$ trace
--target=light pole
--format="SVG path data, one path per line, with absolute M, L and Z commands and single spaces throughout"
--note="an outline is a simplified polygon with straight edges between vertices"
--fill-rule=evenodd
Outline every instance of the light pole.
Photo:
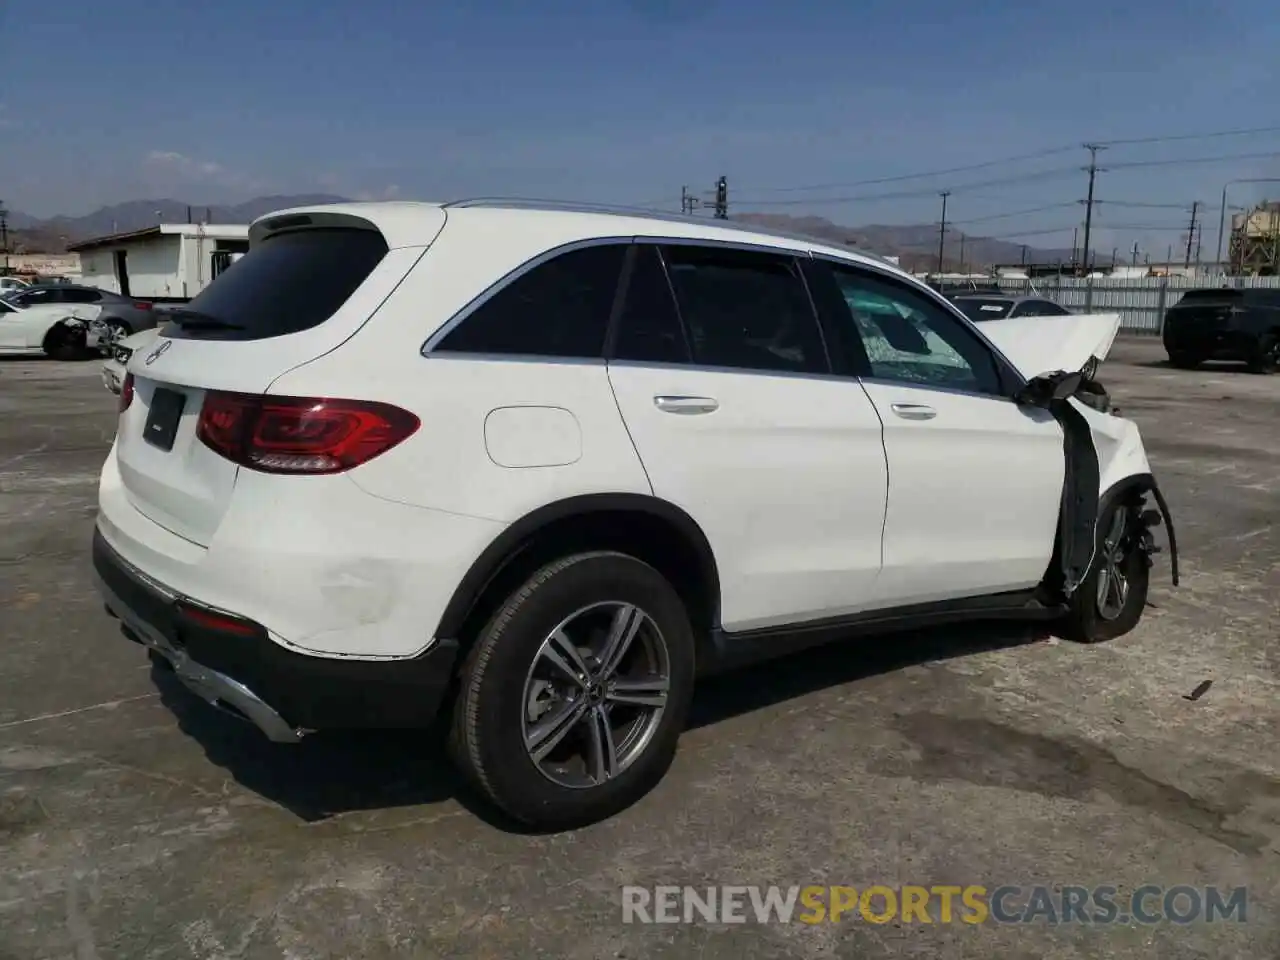
M 1280 182 L 1280 178 L 1248 178 L 1231 180 L 1224 184 L 1221 195 L 1220 219 L 1217 242 L 1217 251 L 1215 261 L 1218 265 L 1221 265 L 1222 248 L 1225 228 L 1225 216 L 1227 205 L 1227 190 L 1232 185 Z

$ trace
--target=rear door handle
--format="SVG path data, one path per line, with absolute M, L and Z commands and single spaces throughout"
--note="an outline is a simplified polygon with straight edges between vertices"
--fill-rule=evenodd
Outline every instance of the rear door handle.
M 938 412 L 932 407 L 924 404 L 894 402 L 890 406 L 895 415 L 901 418 L 911 420 L 927 420 L 935 418 Z
M 696 396 L 660 395 L 653 398 L 655 406 L 662 412 L 687 415 L 711 413 L 718 409 L 718 403 L 714 398 Z

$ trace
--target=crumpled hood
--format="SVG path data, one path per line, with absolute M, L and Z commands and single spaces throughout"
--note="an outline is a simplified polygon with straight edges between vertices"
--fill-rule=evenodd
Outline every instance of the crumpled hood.
M 977 327 L 1027 379 L 1057 371 L 1072 372 L 1081 370 L 1093 356 L 1103 361 L 1111 349 L 1120 326 L 1121 317 L 1117 313 L 1039 317 L 1025 317 L 981 322 Z

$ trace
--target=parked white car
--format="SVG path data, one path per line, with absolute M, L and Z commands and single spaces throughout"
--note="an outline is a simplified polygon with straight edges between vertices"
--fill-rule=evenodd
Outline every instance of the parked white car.
M 28 282 L 19 278 L 10 276 L 0 277 L 0 295 L 24 289 L 28 286 Z
M 126 375 L 126 367 L 133 353 L 144 348 L 153 343 L 158 335 L 157 329 L 153 327 L 131 335 L 112 344 L 105 345 L 104 349 L 109 351 L 108 357 L 102 368 L 102 376 L 104 385 L 110 392 L 119 395 Z
M 93 558 L 108 609 L 194 692 L 286 743 L 322 727 L 424 727 L 449 710 L 455 761 L 498 806 L 522 821 L 555 828 L 606 817 L 641 797 L 669 768 L 697 676 L 865 632 L 992 617 L 1044 620 L 1079 641 L 1109 640 L 1135 627 L 1146 603 L 1155 525 L 1169 518 L 1135 424 L 1112 413 L 1094 374 L 1119 328 L 1116 314 L 970 323 L 951 303 L 888 263 L 816 242 L 712 221 L 463 201 L 455 204 L 349 204 L 284 211 L 253 223 L 250 252 L 129 358 L 117 435 L 102 472 Z
M 99 334 L 90 325 L 102 310 L 100 305 L 58 303 L 25 307 L 6 299 L 0 298 L 0 355 L 47 355 L 55 359 L 75 359 L 96 346 Z

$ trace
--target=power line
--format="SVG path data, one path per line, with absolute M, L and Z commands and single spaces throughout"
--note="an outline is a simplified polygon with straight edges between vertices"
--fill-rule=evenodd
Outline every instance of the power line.
M 1241 129 L 1195 134 L 1165 135 L 1146 137 L 1095 141 L 1100 145 L 1109 147 L 1114 146 L 1210 139 L 1225 137 L 1251 135 L 1270 133 L 1280 133 L 1280 126 Z
M 951 222 L 956 225 L 967 225 L 1001 219 L 1005 219 L 1068 207 L 1073 207 L 1077 205 L 1078 201 L 1066 201 L 1025 209 L 993 214 Z
M 1002 158 L 973 164 L 939 170 L 852 181 L 847 181 L 816 185 L 770 188 L 761 188 L 761 192 L 770 193 L 786 193 L 874 185 L 903 182 L 915 179 L 923 179 L 976 171 L 1015 162 L 1024 162 L 1062 154 L 1074 149 L 1074 147 L 1058 147 L 1031 153 Z
M 1073 152 L 1078 148 L 1075 144 L 1054 147 L 1030 153 L 1014 155 L 956 167 L 884 177 L 799 186 L 759 188 L 761 193 L 789 193 L 885 184 L 940 177 L 981 170 L 1013 163 L 1019 163 Z M 1167 142 L 1204 140 L 1271 133 L 1280 133 L 1280 126 L 1262 127 L 1198 133 L 1162 135 L 1146 137 L 1092 141 L 1101 148 Z
M 1142 168 L 1161 166 L 1173 166 L 1187 164 L 1212 163 L 1242 160 L 1280 158 L 1280 151 L 1269 152 L 1221 155 L 1210 157 L 1184 158 L 1178 158 L 1159 160 L 1133 161 L 1120 162 L 1112 165 L 1111 170 Z
M 1095 199 L 1095 204 L 1123 208 L 1157 209 L 1190 210 L 1190 205 L 1183 203 L 1152 203 Z
M 938 189 L 930 187 L 910 190 L 837 197 L 811 197 L 783 200 L 738 200 L 739 204 L 750 206 L 781 206 L 855 203 L 891 199 L 904 199 L 937 195 Z M 978 182 L 950 186 L 950 192 L 957 193 L 976 189 L 1049 179 L 1071 175 L 1078 172 L 1076 167 L 1063 167 Z

